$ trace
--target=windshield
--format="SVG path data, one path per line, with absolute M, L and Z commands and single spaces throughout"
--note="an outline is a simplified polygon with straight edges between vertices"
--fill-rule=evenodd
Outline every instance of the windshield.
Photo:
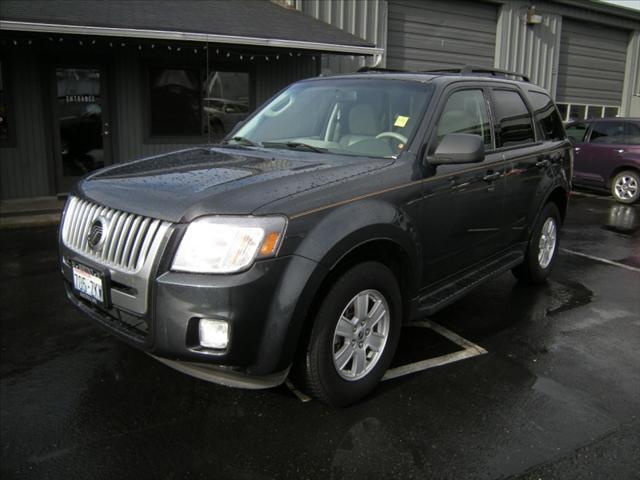
M 431 96 L 433 88 L 429 85 L 409 81 L 377 79 L 329 79 L 298 83 L 291 86 L 266 105 L 250 120 L 237 131 L 229 143 L 270 148 L 284 148 L 352 155 L 360 155 L 378 157 L 396 157 L 404 148 L 419 122 L 424 108 Z

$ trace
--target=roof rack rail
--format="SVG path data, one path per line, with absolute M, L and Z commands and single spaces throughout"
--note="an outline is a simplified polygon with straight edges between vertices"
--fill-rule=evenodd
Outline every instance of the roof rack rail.
M 373 67 L 363 66 L 357 70 L 357 73 L 378 72 L 382 73 L 386 72 L 393 73 L 411 73 L 410 71 L 398 69 L 390 69 L 379 67 Z
M 466 65 L 462 67 L 449 68 L 421 71 L 421 73 L 458 73 L 462 75 L 487 75 L 522 81 L 530 83 L 529 78 L 523 74 L 495 68 L 470 65 Z

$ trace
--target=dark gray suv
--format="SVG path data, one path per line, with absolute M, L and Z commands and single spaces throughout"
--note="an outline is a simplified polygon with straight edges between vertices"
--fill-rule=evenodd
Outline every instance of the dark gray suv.
M 107 330 L 172 367 L 200 378 L 232 386 L 262 388 L 278 385 L 291 373 L 296 384 L 331 405 L 346 405 L 366 396 L 377 384 L 393 359 L 403 322 L 436 312 L 482 282 L 510 269 L 523 282 L 541 282 L 549 275 L 557 255 L 559 232 L 566 212 L 571 175 L 571 149 L 553 101 L 545 91 L 510 73 L 467 68 L 454 72 L 407 73 L 375 71 L 297 82 L 276 95 L 219 145 L 199 147 L 109 167 L 85 177 L 70 195 L 60 228 L 60 264 L 70 300 Z

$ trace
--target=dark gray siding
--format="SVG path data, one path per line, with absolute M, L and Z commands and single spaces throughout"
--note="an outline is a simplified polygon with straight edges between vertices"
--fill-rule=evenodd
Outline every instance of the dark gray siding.
M 286 54 L 281 56 L 279 61 L 271 62 L 260 62 L 256 67 L 256 97 L 255 104 L 257 108 L 274 94 L 289 84 L 297 80 L 317 76 L 319 72 L 320 58 L 320 54 L 316 55 L 314 61 L 312 57 L 290 57 Z
M 472 64 L 493 67 L 494 63 L 498 7 L 494 4 L 458 0 L 454 1 L 433 0 L 427 1 L 389 0 L 389 8 L 387 51 L 387 68 L 414 70 L 436 68 L 454 65 Z
M 6 74 L 8 93 L 11 97 L 12 105 L 8 122 L 13 122 L 15 144 L 8 147 L 0 146 L 0 195 L 2 199 L 45 196 L 50 194 L 49 168 L 53 168 L 47 160 L 47 151 L 48 139 L 45 135 L 45 121 L 50 120 L 44 115 L 41 72 L 38 60 L 31 50 L 13 50 L 11 55 L 3 53 L 2 59 L 6 64 Z
M 559 71 L 556 98 L 558 102 L 571 102 L 588 104 L 621 105 L 625 69 L 627 48 L 630 37 L 630 31 L 577 21 L 565 18 L 562 25 L 561 44 L 559 62 Z

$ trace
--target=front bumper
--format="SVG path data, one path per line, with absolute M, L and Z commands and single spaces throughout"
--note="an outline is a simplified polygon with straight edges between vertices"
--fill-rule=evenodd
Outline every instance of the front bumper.
M 137 314 L 115 305 L 108 309 L 97 306 L 77 295 L 72 288 L 72 268 L 65 261 L 61 263 L 69 300 L 105 328 L 129 344 L 146 352 L 174 368 L 207 380 L 230 385 L 254 388 L 263 388 L 284 380 L 292 358 L 292 332 L 300 331 L 302 319 L 294 315 L 308 279 L 321 267 L 315 262 L 299 256 L 288 256 L 257 262 L 247 271 L 231 275 L 213 275 L 155 271 L 151 278 L 148 290 L 148 307 L 145 314 Z M 202 317 L 228 321 L 230 333 L 229 345 L 224 351 L 200 347 L 198 341 L 198 322 Z M 86 258 L 81 258 L 62 246 L 61 255 L 102 270 L 108 275 L 108 270 Z

